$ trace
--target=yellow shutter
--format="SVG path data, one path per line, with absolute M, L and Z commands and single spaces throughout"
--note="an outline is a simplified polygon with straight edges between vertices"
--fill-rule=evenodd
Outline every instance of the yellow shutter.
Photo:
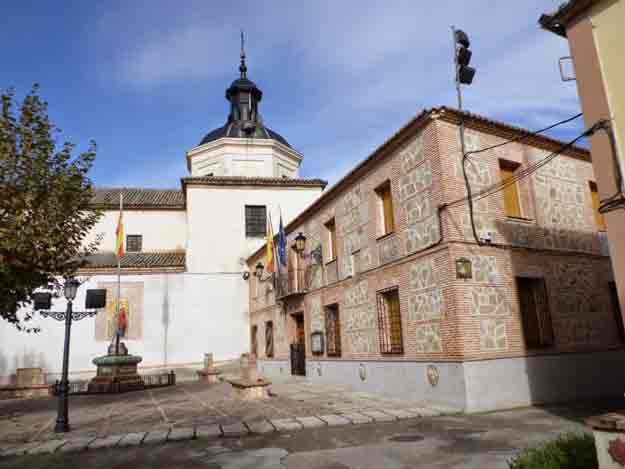
M 515 182 L 506 186 L 503 191 L 504 197 L 504 203 L 506 215 L 512 217 L 522 217 L 517 182 Z M 500 168 L 500 174 L 502 181 L 504 181 L 514 176 L 514 170 L 507 168 Z
M 394 231 L 394 218 L 392 196 L 391 190 L 389 184 L 381 193 L 383 206 L 384 224 L 385 234 L 390 233 Z
M 600 231 L 606 231 L 606 225 L 605 220 L 603 214 L 599 212 L 600 202 L 599 196 L 596 184 L 591 182 L 590 185 L 592 204 L 596 223 Z

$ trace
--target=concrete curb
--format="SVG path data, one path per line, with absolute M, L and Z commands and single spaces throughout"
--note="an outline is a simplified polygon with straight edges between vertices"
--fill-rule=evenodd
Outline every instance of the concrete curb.
M 168 442 L 196 440 L 210 440 L 222 438 L 236 438 L 273 433 L 283 433 L 313 428 L 317 429 L 335 426 L 360 425 L 370 423 L 379 423 L 391 421 L 442 415 L 442 412 L 421 408 L 395 410 L 384 409 L 291 418 L 287 419 L 259 419 L 252 421 L 241 421 L 230 424 L 199 425 L 191 427 L 173 427 L 169 429 L 109 435 L 101 437 L 82 437 L 62 439 L 55 437 L 44 440 L 25 443 L 7 444 L 0 443 L 0 457 L 11 457 L 27 455 L 40 455 L 67 452 L 93 451 L 99 449 L 117 448 L 155 444 L 164 444 Z

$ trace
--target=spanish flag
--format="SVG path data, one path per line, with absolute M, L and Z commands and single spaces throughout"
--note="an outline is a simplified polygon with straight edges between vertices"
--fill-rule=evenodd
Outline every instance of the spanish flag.
M 274 249 L 274 237 L 271 219 L 269 214 L 268 221 L 267 241 L 266 248 L 266 270 L 269 274 L 275 272 Z
M 125 255 L 124 246 L 124 238 L 123 215 L 123 197 L 121 192 L 120 195 L 120 208 L 118 222 L 116 230 L 116 255 L 119 260 Z

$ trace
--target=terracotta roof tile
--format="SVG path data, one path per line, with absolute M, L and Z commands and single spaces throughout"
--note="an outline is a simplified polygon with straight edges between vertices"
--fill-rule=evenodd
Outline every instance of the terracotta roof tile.
M 202 176 L 200 177 L 186 177 L 181 179 L 183 186 L 188 185 L 211 185 L 226 186 L 230 185 L 241 186 L 251 185 L 256 186 L 272 186 L 295 187 L 318 187 L 325 188 L 328 182 L 322 179 L 286 178 L 260 177 L 219 176 Z
M 96 188 L 92 204 L 97 207 L 107 209 L 117 209 L 119 206 L 119 197 L 120 191 L 123 195 L 124 209 L 135 209 L 139 208 L 156 209 L 185 209 L 185 200 L 183 191 L 178 189 L 160 189 L 138 188 Z
M 185 251 L 165 251 L 161 252 L 150 252 L 126 253 L 121 260 L 121 269 L 142 269 L 172 267 L 185 267 L 185 259 L 186 255 Z M 92 270 L 117 268 L 117 259 L 114 252 L 100 252 L 87 257 L 87 265 L 83 266 L 83 270 Z

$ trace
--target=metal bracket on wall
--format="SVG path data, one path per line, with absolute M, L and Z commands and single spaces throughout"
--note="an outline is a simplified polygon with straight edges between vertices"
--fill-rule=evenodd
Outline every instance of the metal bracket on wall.
M 570 81 L 576 81 L 575 70 L 574 71 L 573 61 L 571 56 L 565 56 L 560 58 L 558 62 L 559 64 L 559 68 L 561 80 L 565 82 Z

